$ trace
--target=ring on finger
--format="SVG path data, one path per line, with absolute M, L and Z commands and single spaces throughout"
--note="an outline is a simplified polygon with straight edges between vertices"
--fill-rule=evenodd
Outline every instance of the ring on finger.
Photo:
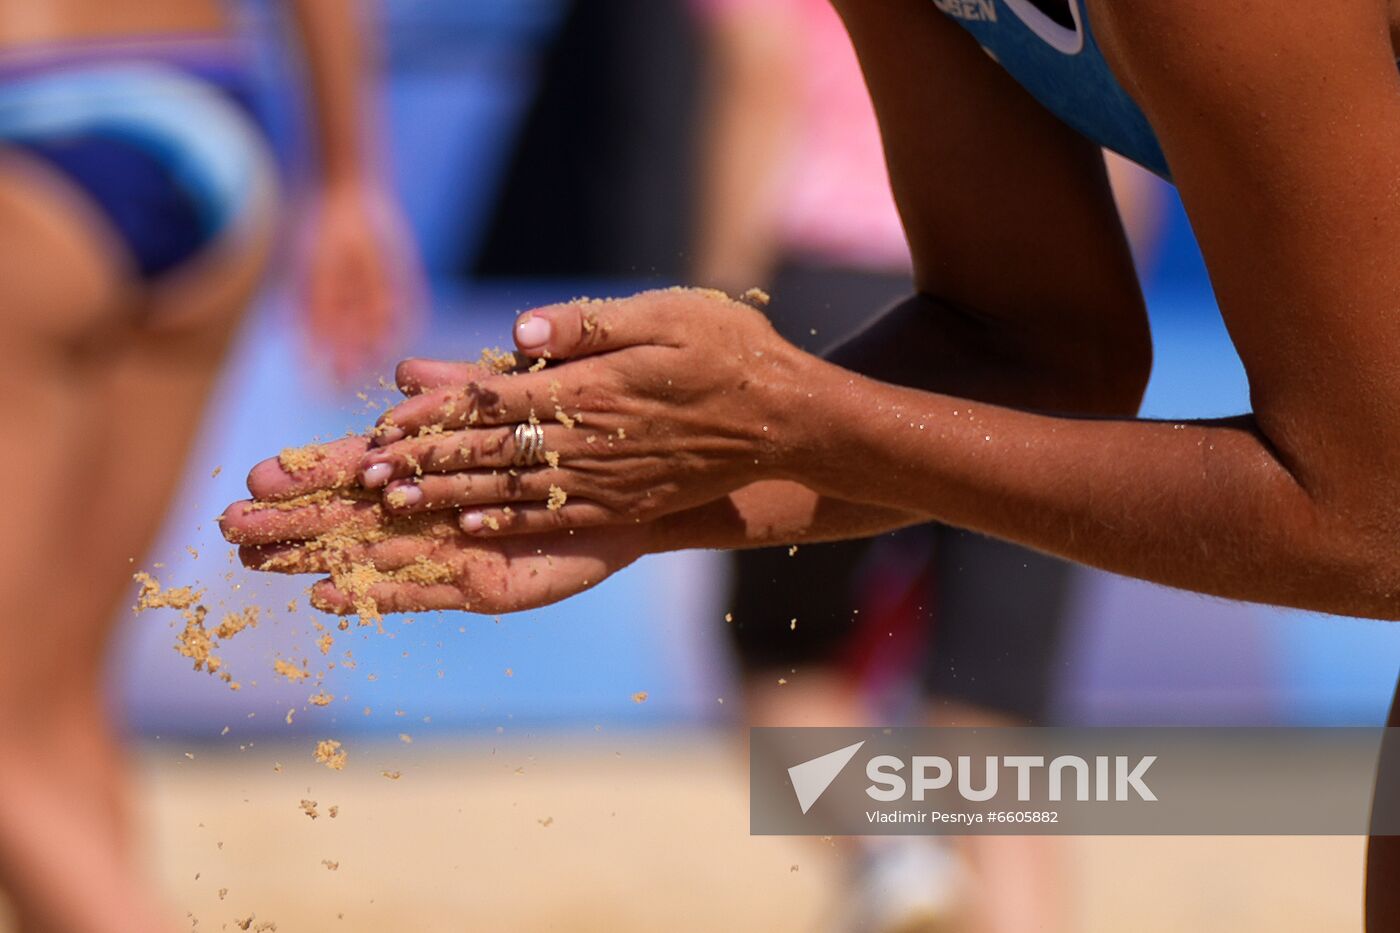
M 517 424 L 514 433 L 514 443 L 515 449 L 512 464 L 519 467 L 535 466 L 545 461 L 544 431 L 539 424 Z

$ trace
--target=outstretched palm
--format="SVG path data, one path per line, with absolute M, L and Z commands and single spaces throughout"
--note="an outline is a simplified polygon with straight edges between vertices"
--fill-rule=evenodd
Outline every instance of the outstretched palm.
M 649 529 L 643 524 L 605 529 L 562 530 L 529 536 L 473 537 L 461 531 L 451 511 L 411 515 L 393 514 L 355 485 L 346 467 L 363 454 L 367 441 L 353 438 L 304 450 L 302 467 L 290 474 L 269 461 L 255 468 L 248 482 L 257 499 L 237 502 L 227 508 L 220 521 L 226 539 L 240 545 L 240 557 L 248 567 L 275 572 L 328 574 L 312 589 L 312 603 L 327 612 L 373 618 L 380 613 L 460 609 L 484 613 L 513 612 L 553 603 L 594 586 L 644 553 Z

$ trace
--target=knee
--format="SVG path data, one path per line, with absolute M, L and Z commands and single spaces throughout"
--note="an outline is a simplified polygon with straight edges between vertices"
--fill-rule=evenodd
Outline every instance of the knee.
M 1087 413 L 1121 416 L 1133 416 L 1139 411 L 1150 377 L 1153 363 L 1153 350 L 1150 332 L 1144 322 L 1142 326 L 1120 326 L 1082 338 L 1060 352 L 1065 369 L 1063 378 L 1072 384 L 1071 390 L 1082 399 L 1081 410 Z
M 1068 322 L 1050 329 L 1043 326 L 1009 327 L 1002 333 L 1000 354 L 1005 366 L 1023 371 L 1029 387 L 1027 407 L 1059 414 L 1130 417 L 1139 411 L 1153 366 L 1153 345 L 1145 313 L 1140 315 L 1126 314 L 1112 319 Z

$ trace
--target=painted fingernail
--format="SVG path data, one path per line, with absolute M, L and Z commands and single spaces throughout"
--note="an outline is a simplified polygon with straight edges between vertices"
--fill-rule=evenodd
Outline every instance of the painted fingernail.
M 388 489 L 385 496 L 386 502 L 394 508 L 403 508 L 419 504 L 423 498 L 422 490 L 416 484 L 409 482 L 397 485 Z
M 397 426 L 389 425 L 381 425 L 376 432 L 375 439 L 381 445 L 385 445 L 396 442 L 403 439 L 406 435 L 405 431 Z
M 481 530 L 484 525 L 484 514 L 479 511 L 468 511 L 462 513 L 459 519 L 460 524 L 464 531 L 471 532 L 476 532 Z
M 516 337 L 518 345 L 523 349 L 533 349 L 541 347 L 548 343 L 552 329 L 550 322 L 545 318 L 537 316 L 532 316 L 516 325 Z
M 376 488 L 387 483 L 393 474 L 393 466 L 388 463 L 376 463 L 366 468 L 361 474 L 362 484 L 368 488 Z

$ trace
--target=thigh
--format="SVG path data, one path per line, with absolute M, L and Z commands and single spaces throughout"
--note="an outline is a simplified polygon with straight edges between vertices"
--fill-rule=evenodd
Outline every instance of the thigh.
M 855 578 L 869 548 L 867 539 L 807 545 L 795 549 L 771 548 L 735 552 L 730 624 L 726 627 L 744 672 L 780 675 L 841 662 L 859 621 Z
M 11 455 L 0 459 L 0 488 L 7 490 L 5 522 L 0 522 L 0 605 L 0 641 L 27 649 L 10 655 L 28 669 L 38 652 L 64 654 L 75 646 L 75 634 L 55 617 L 83 602 L 83 592 L 71 588 L 75 569 L 68 563 L 88 534 L 76 525 L 91 489 L 86 483 L 85 466 L 99 453 L 93 428 L 102 422 L 100 347 L 116 330 L 132 299 L 130 285 L 109 234 L 78 194 L 39 165 L 0 149 L 0 312 L 5 334 L 0 343 L 0 392 L 9 413 Z M 27 689 L 15 669 L 0 679 L 0 691 Z M 45 638 L 33 639 L 36 622 L 45 624 Z
M 836 0 L 862 66 L 880 125 L 892 187 L 910 245 L 919 290 L 957 306 L 974 310 L 988 321 L 1062 354 L 1084 357 L 1087 352 L 1111 346 L 1119 354 L 1147 354 L 1145 308 L 1098 147 L 1045 109 L 978 46 L 973 37 L 926 0 L 883 2 Z
M 63 660 L 67 674 L 80 679 L 97 672 L 113 605 L 129 582 L 131 564 L 149 545 L 183 464 L 184 454 L 238 318 L 254 290 L 264 264 L 271 224 L 267 209 L 180 271 L 154 283 L 136 281 L 110 226 L 82 193 L 38 162 L 0 152 L 0 307 L 7 339 L 0 341 L 0 386 L 15 426 L 12 443 L 19 455 L 2 458 L 0 488 L 25 491 L 7 500 L 7 519 L 0 527 L 0 597 L 9 610 L 0 631 L 29 643 L 34 619 L 45 619 L 45 639 L 30 650 L 28 668 L 38 676 L 51 677 L 54 667 L 38 656 Z
M 72 444 L 79 439 L 77 428 L 101 419 L 90 403 L 100 373 L 101 344 L 109 344 L 134 296 L 107 230 L 66 183 L 42 167 L 0 149 L 0 318 L 5 336 L 0 342 L 0 388 L 12 421 L 11 442 L 20 455 L 0 458 L 0 488 L 29 490 L 31 495 L 10 497 L 9 515 L 0 532 L 7 539 L 38 534 L 43 526 L 36 518 L 58 505 L 40 492 L 62 487 L 75 469 Z M 14 555 L 6 550 L 0 567 L 12 567 Z
M 227 352 L 246 309 L 257 293 L 267 261 L 272 223 L 269 214 L 259 212 L 251 226 L 152 288 L 105 366 L 101 377 L 104 418 L 101 464 L 93 464 L 93 480 L 110 493 L 88 504 L 87 521 L 114 531 L 93 564 L 116 569 L 107 576 L 113 600 L 130 581 L 126 557 L 141 555 L 149 548 L 182 475 L 210 395 L 222 371 Z
M 996 712 L 1021 723 L 1044 724 L 1052 707 L 1061 647 L 1076 571 L 1073 564 L 1021 547 L 970 532 L 941 527 L 936 558 L 937 571 L 934 632 L 925 661 L 925 688 L 933 696 Z

